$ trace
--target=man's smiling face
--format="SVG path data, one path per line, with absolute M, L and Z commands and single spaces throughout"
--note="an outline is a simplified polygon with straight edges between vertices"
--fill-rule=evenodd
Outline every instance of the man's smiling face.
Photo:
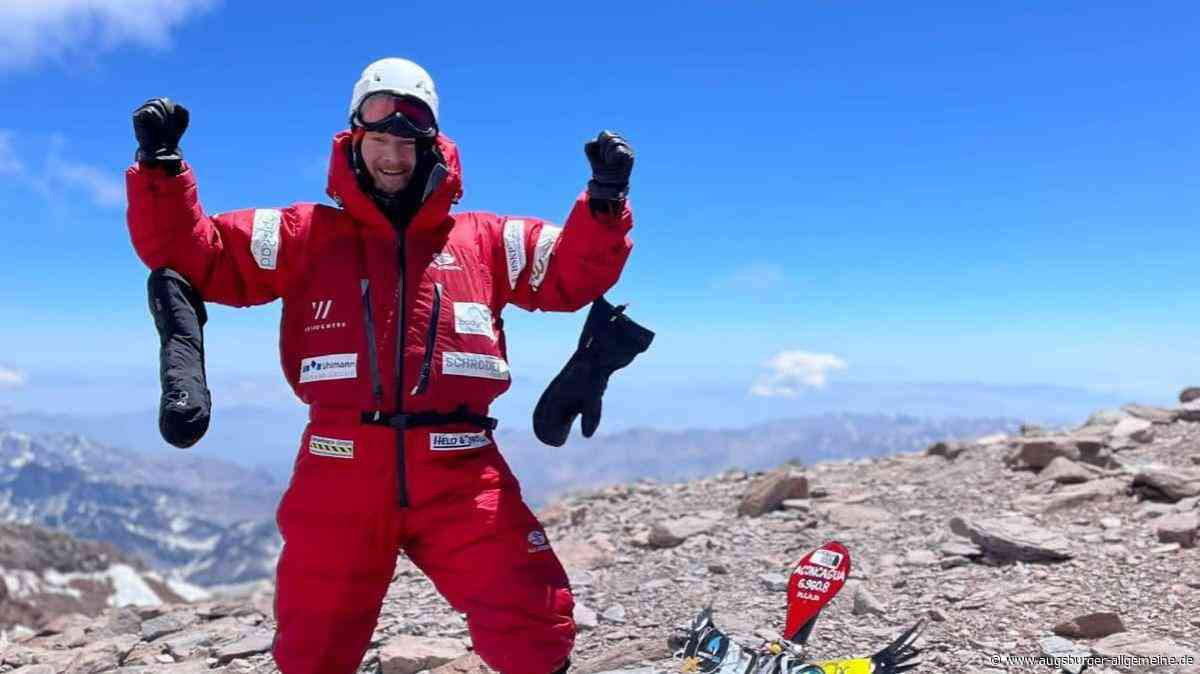
M 377 190 L 386 194 L 395 194 L 405 189 L 411 180 L 416 163 L 416 142 L 412 139 L 404 138 L 385 132 L 366 132 L 361 143 L 361 156 Z

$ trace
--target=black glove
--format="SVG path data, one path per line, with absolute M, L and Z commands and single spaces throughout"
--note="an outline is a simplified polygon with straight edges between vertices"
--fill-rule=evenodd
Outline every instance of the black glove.
M 202 328 L 208 319 L 203 300 L 183 276 L 168 268 L 153 270 L 148 280 L 148 302 L 160 339 L 160 380 L 162 392 L 159 409 L 159 425 L 162 436 L 169 443 L 180 448 L 187 448 L 198 442 L 208 429 L 212 400 L 206 383 Z
M 606 130 L 600 132 L 596 139 L 585 144 L 585 153 L 591 166 L 593 175 L 587 186 L 590 208 L 594 211 L 619 212 L 628 193 L 630 177 L 634 162 L 634 154 L 628 142 L 621 136 Z
M 166 98 L 155 98 L 149 100 L 133 112 L 133 128 L 139 144 L 135 160 L 150 166 L 161 166 L 172 175 L 178 175 L 181 171 L 182 154 L 178 144 L 189 123 L 190 115 L 185 107 Z
M 576 416 L 582 414 L 581 429 L 584 437 L 591 437 L 599 425 L 601 413 L 601 401 L 610 376 L 617 370 L 629 364 L 637 354 L 647 350 L 654 336 L 653 332 L 635 323 L 624 314 L 625 304 L 615 308 L 602 297 L 592 304 L 578 343 L 578 347 L 560 373 L 555 377 L 541 396 L 534 410 L 533 423 L 536 436 L 551 447 L 564 445 Z

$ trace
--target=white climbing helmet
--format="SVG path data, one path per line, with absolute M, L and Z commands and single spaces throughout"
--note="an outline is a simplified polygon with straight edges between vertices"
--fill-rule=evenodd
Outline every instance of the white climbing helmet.
M 354 126 L 356 113 L 364 98 L 378 92 L 389 92 L 403 96 L 410 96 L 425 103 L 433 114 L 434 122 L 438 120 L 438 99 L 432 78 L 422 67 L 406 59 L 392 57 L 375 61 L 366 67 L 354 87 L 348 113 L 350 124 Z

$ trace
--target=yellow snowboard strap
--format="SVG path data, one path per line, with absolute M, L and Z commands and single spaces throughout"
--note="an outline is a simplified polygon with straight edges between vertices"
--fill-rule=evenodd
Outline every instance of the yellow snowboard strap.
M 815 663 L 824 670 L 825 674 L 872 674 L 874 667 L 870 657 L 864 658 L 843 659 L 828 661 L 824 661 Z

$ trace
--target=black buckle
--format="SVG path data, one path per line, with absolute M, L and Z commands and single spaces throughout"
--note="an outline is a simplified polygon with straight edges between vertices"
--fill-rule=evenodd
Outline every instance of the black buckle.
M 402 430 L 410 426 L 409 422 L 411 415 L 401 413 L 388 415 L 385 415 L 379 410 L 370 412 L 363 412 L 361 416 L 362 423 L 366 424 L 388 426 L 398 430 Z
M 471 413 L 465 405 L 461 405 L 452 412 L 448 414 L 433 411 L 410 413 L 401 413 L 386 415 L 380 411 L 362 412 L 361 417 L 362 423 L 367 424 L 388 426 L 397 430 L 404 430 L 410 428 L 440 426 L 458 423 L 468 423 L 476 426 L 483 430 L 495 430 L 499 422 L 495 418 Z

